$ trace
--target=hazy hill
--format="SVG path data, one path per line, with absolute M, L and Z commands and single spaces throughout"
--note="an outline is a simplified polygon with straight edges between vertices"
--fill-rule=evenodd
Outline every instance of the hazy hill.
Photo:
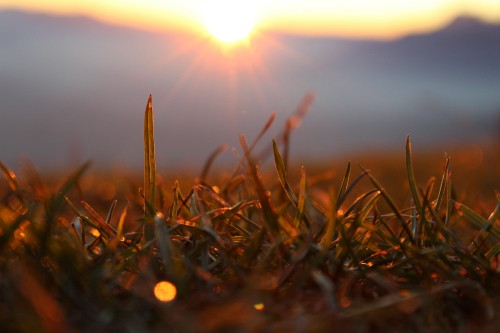
M 200 168 L 199 164 L 218 144 L 227 143 L 236 146 L 239 131 L 253 137 L 273 110 L 279 115 L 273 134 L 278 132 L 286 116 L 291 113 L 306 91 L 314 91 L 317 96 L 313 109 L 293 138 L 293 156 L 319 157 L 352 150 L 401 146 L 406 134 L 411 133 L 416 144 L 470 142 L 495 133 L 500 112 L 500 27 L 466 17 L 459 18 L 443 29 L 429 34 L 410 36 L 392 42 L 348 40 L 336 38 L 313 38 L 275 34 L 263 34 L 253 42 L 254 61 L 245 66 L 239 65 L 245 54 L 238 55 L 238 62 L 211 47 L 203 38 L 171 33 L 163 34 L 104 24 L 85 17 L 61 17 L 0 10 L 0 159 L 12 165 L 22 153 L 43 166 L 64 166 L 70 158 L 92 159 L 102 163 L 123 162 L 137 167 L 142 164 L 142 114 L 149 92 L 154 94 L 159 163 L 162 167 L 188 165 Z

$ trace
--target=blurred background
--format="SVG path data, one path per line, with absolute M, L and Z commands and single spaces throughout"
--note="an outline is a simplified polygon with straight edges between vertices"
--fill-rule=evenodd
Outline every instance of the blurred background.
M 288 117 L 294 113 L 304 96 L 315 96 L 309 111 L 291 137 L 291 157 L 297 161 L 330 160 L 344 155 L 396 150 L 403 152 L 406 134 L 411 134 L 414 145 L 420 149 L 452 149 L 471 146 L 480 158 L 482 149 L 496 150 L 500 140 L 500 2 L 463 0 L 421 1 L 414 5 L 404 1 L 255 1 L 244 11 L 253 15 L 250 29 L 241 40 L 229 42 L 207 27 L 206 13 L 214 12 L 216 23 L 235 16 L 237 21 L 221 28 L 232 32 L 242 20 L 222 1 L 56 1 L 0 1 L 0 160 L 13 168 L 24 155 L 41 168 L 64 168 L 91 159 L 99 166 L 122 165 L 140 168 L 142 164 L 143 114 L 149 93 L 153 95 L 158 165 L 162 168 L 200 168 L 212 150 L 222 144 L 237 148 L 239 132 L 254 138 L 274 111 L 277 119 L 260 146 L 268 145 L 281 132 Z M 230 149 L 221 156 L 219 163 L 236 161 Z

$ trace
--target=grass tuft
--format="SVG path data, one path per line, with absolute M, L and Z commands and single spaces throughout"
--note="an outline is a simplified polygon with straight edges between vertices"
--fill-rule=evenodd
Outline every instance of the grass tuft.
M 295 125 L 289 120 L 282 138 L 265 147 L 274 154 L 274 171 L 266 173 L 253 151 L 275 119 L 273 115 L 250 146 L 241 135 L 241 157 L 233 174 L 208 176 L 213 161 L 226 147 L 222 146 L 213 152 L 192 186 L 175 179 L 170 189 L 165 182 L 156 182 L 152 99 L 150 95 L 146 106 L 144 122 L 144 181 L 139 195 L 140 180 L 131 187 L 116 182 L 116 198 L 104 199 L 89 182 L 87 163 L 78 168 L 60 186 L 47 183 L 30 166 L 21 178 L 1 162 L 2 178 L 0 185 L 0 321 L 5 332 L 61 331 L 102 332 L 112 331 L 237 332 L 330 332 L 333 328 L 343 332 L 493 332 L 499 327 L 500 267 L 500 197 L 491 206 L 480 201 L 470 204 L 461 202 L 452 182 L 450 157 L 446 157 L 439 187 L 432 176 L 422 187 L 417 181 L 417 170 L 409 137 L 405 143 L 406 181 L 400 183 L 391 175 L 389 186 L 399 188 L 396 195 L 389 193 L 375 173 L 360 166 L 358 175 L 349 164 L 340 177 L 329 178 L 322 184 L 313 182 L 303 166 L 297 171 L 288 166 L 290 132 Z M 299 121 L 312 101 L 306 97 L 293 119 Z M 127 184 L 135 181 L 130 175 Z

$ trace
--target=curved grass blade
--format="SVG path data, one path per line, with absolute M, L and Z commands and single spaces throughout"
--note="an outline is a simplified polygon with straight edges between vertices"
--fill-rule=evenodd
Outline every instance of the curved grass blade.
M 351 163 L 349 160 L 347 167 L 344 177 L 341 184 L 341 187 L 338 194 L 336 202 L 339 204 L 337 205 L 341 205 L 348 186 L 349 184 L 351 169 Z
M 66 196 L 70 191 L 77 183 L 83 174 L 88 168 L 90 166 L 90 162 L 87 162 L 84 164 L 75 171 L 61 187 L 57 194 L 52 196 L 49 201 L 47 205 L 47 220 L 51 221 L 54 216 L 61 206 Z
M 280 230 L 280 226 L 276 215 L 270 201 L 270 197 L 268 196 L 264 186 L 261 178 L 258 172 L 256 164 L 251 155 L 247 145 L 245 137 L 242 134 L 240 137 L 240 143 L 245 154 L 248 163 L 250 175 L 255 187 L 255 190 L 259 199 L 266 224 L 270 227 L 270 230 L 274 237 L 278 235 Z
M 200 177 L 200 182 L 205 184 L 207 176 L 212 165 L 216 157 L 227 150 L 228 149 L 228 145 L 226 144 L 222 144 L 224 145 L 221 145 L 212 152 L 209 156 L 204 166 Z
M 116 200 L 114 200 L 111 205 L 107 215 L 106 218 L 105 223 L 109 225 L 111 221 L 111 220 L 114 210 L 116 207 L 118 201 Z

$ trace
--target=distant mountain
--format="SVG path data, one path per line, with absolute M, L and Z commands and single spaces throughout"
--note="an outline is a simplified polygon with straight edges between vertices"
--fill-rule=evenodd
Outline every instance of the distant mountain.
M 500 25 L 488 24 L 469 17 L 458 18 L 442 29 L 431 33 L 410 36 L 394 41 L 351 40 L 339 38 L 317 38 L 267 33 L 255 39 L 249 52 L 239 51 L 233 59 L 200 37 L 171 33 L 161 33 L 105 24 L 86 17 L 66 17 L 11 11 L 0 11 L 0 160 L 12 165 L 20 155 L 28 155 L 38 165 L 50 167 L 63 166 L 76 154 L 81 159 L 91 158 L 100 163 L 125 163 L 132 166 L 141 166 L 142 134 L 142 114 L 149 92 L 154 94 L 159 165 L 166 167 L 191 166 L 197 169 L 210 151 L 223 142 L 238 147 L 238 133 L 243 132 L 251 137 L 256 134 L 272 111 L 277 113 L 277 121 L 266 141 L 277 134 L 304 94 L 313 90 L 317 97 L 312 110 L 292 138 L 292 154 L 297 157 L 317 158 L 357 150 L 400 146 L 408 132 L 419 145 L 470 142 L 496 134 L 500 110 Z M 226 153 L 226 160 L 232 160 L 231 153 Z

